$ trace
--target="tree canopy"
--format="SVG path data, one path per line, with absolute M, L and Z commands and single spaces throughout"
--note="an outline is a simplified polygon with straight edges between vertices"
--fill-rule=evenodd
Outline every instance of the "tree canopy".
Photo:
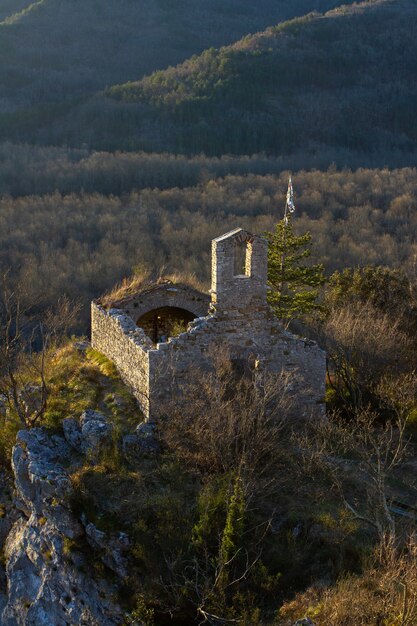
M 287 217 L 279 221 L 272 233 L 266 233 L 269 242 L 268 253 L 268 279 L 270 288 L 268 299 L 278 318 L 289 322 L 294 319 L 299 318 L 320 310 L 321 306 L 318 302 L 319 288 L 325 281 L 323 264 L 309 264 L 305 261 L 311 256 L 312 238 L 309 232 L 299 235 L 295 235 L 291 217 Z

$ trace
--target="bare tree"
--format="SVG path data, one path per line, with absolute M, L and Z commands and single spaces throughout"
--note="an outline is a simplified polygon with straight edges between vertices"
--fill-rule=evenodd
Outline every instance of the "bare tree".
M 393 321 L 388 314 L 379 311 L 368 302 L 349 304 L 331 311 L 323 327 L 323 342 L 328 353 L 329 369 L 329 382 L 341 402 L 352 408 L 354 412 L 369 403 L 378 381 L 394 368 L 398 371 L 409 369 L 412 360 L 411 341 L 401 330 L 401 319 Z
M 174 394 L 173 399 L 165 405 L 163 413 L 169 416 L 163 428 L 164 437 L 169 445 L 180 453 L 185 460 L 204 470 L 223 471 L 245 467 L 246 474 L 250 470 L 257 473 L 257 479 L 268 474 L 276 451 L 284 434 L 286 419 L 292 406 L 290 390 L 291 376 L 284 372 L 274 374 L 260 370 L 255 358 L 252 364 L 243 360 L 233 361 L 226 350 L 218 349 L 212 353 L 213 368 L 208 372 L 196 371 L 179 394 Z
M 61 298 L 54 310 L 50 309 L 37 317 L 33 312 L 38 303 L 28 297 L 28 293 L 21 283 L 13 284 L 10 275 L 7 271 L 1 278 L 0 308 L 0 393 L 6 401 L 9 409 L 17 415 L 22 427 L 33 427 L 41 421 L 47 408 L 49 390 L 46 376 L 48 351 L 52 348 L 76 321 L 80 306 L 72 304 L 66 297 Z
M 327 476 L 338 491 L 345 506 L 355 519 L 374 528 L 381 541 L 388 535 L 394 542 L 400 539 L 398 535 L 398 527 L 391 508 L 394 493 L 393 484 L 396 471 L 408 457 L 408 439 L 406 435 L 406 420 L 400 415 L 381 424 L 381 416 L 368 408 L 363 408 L 356 413 L 355 419 L 347 421 L 337 416 L 333 416 L 326 422 L 316 423 L 307 435 L 300 439 L 300 448 L 310 472 L 315 472 L 319 467 L 321 472 L 327 472 Z

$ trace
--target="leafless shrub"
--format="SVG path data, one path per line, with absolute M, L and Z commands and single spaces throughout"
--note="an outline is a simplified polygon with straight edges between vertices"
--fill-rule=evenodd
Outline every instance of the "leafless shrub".
M 408 440 L 406 434 L 406 420 L 400 416 L 396 421 L 387 421 L 384 425 L 380 422 L 379 415 L 367 407 L 357 411 L 355 418 L 347 422 L 335 414 L 326 422 L 318 422 L 312 424 L 309 434 L 299 438 L 299 443 L 305 463 L 311 474 L 325 471 L 329 480 L 337 490 L 345 506 L 355 519 L 374 528 L 381 541 L 388 534 L 394 542 L 400 541 L 397 524 L 391 509 L 391 502 L 394 498 L 393 483 L 395 472 L 408 457 Z
M 341 400 L 350 405 L 355 410 L 367 404 L 379 380 L 394 368 L 399 372 L 410 367 L 412 355 L 410 339 L 400 330 L 401 320 L 394 321 L 388 314 L 380 312 L 369 303 L 353 303 L 331 311 L 323 328 L 323 334 L 329 360 L 329 381 Z
M 251 469 L 260 475 L 268 474 L 280 441 L 284 434 L 285 420 L 291 406 L 289 391 L 290 375 L 282 373 L 277 375 L 258 371 L 256 367 L 244 373 L 236 371 L 236 366 L 226 353 L 221 351 L 216 354 L 213 371 L 206 373 L 196 372 L 195 379 L 190 381 L 180 397 L 176 398 L 165 407 L 164 414 L 169 415 L 163 429 L 166 443 L 180 453 L 187 462 L 203 470 L 224 471 L 239 468 Z

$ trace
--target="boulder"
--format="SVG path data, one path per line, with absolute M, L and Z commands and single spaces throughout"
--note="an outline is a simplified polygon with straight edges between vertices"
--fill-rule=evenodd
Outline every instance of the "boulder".
M 76 568 L 66 554 L 62 536 L 49 521 L 41 522 L 37 516 L 33 515 L 27 520 L 21 520 L 15 524 L 6 544 L 8 591 L 7 602 L 0 620 L 1 626 L 66 626 L 70 624 L 88 626 L 95 624 L 105 626 L 115 626 L 123 622 L 120 608 L 112 603 L 111 598 L 115 590 L 105 581 L 97 582 L 85 573 L 88 569 L 84 561 L 84 568 Z
M 134 434 L 127 435 L 123 438 L 122 445 L 123 454 L 128 461 L 133 463 L 140 458 L 144 456 L 157 454 L 160 450 L 159 444 L 156 438 L 156 424 L 152 422 L 143 422 L 137 426 Z
M 113 425 L 104 414 L 97 412 L 98 411 L 87 410 L 82 414 L 80 418 L 81 434 L 82 438 L 81 443 L 81 450 L 85 453 L 97 453 L 104 447 L 111 443 L 113 430 Z
M 86 350 L 90 347 L 90 341 L 89 343 L 86 339 L 85 341 L 80 341 L 74 342 L 73 347 L 78 351 L 82 353 L 87 351 Z
M 85 410 L 78 419 L 72 418 L 66 418 L 63 422 L 64 435 L 68 443 L 76 450 L 81 453 L 95 455 L 112 442 L 113 425 L 105 415 L 97 411 L 89 410 Z
M 72 493 L 72 487 L 70 479 L 61 464 L 63 460 L 69 457 L 70 450 L 64 439 L 58 436 L 50 437 L 41 428 L 19 431 L 17 438 L 17 443 L 13 450 L 12 457 L 12 466 L 15 477 L 16 496 L 15 505 L 29 517 L 33 514 L 49 520 L 65 535 L 70 538 L 74 538 L 82 533 L 82 527 L 74 518 L 67 503 Z
M 81 453 L 82 433 L 81 428 L 78 420 L 74 418 L 67 418 L 63 420 L 62 425 L 65 438 L 72 448 L 73 448 Z
M 88 542 L 93 548 L 101 553 L 101 559 L 105 565 L 122 578 L 127 577 L 127 567 L 128 563 L 123 554 L 129 547 L 129 540 L 127 535 L 122 532 L 108 536 L 108 534 L 100 530 L 92 523 L 87 523 L 85 527 L 86 537 Z

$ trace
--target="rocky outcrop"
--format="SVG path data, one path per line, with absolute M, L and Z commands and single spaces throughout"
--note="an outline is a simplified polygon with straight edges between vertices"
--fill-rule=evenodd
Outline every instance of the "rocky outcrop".
M 14 525 L 6 541 L 5 550 L 8 589 L 7 602 L 0 621 L 4 626 L 72 626 L 78 625 L 93 626 L 113 626 L 122 622 L 121 610 L 111 601 L 117 588 L 105 581 L 92 578 L 88 556 L 73 547 L 85 540 L 85 529 L 71 512 L 68 501 L 72 491 L 71 481 L 64 466 L 71 464 L 71 448 L 62 437 L 48 435 L 41 429 L 19 432 L 12 459 L 16 490 L 16 505 L 23 515 Z
M 5 541 L 13 526 L 19 517 L 19 514 L 13 505 L 12 496 L 12 487 L 10 477 L 8 471 L 0 471 L 0 551 L 3 552 Z M 6 591 L 7 581 L 4 567 L 1 563 L 0 568 L 0 625 L 1 623 L 1 614 L 7 600 L 6 595 Z
M 157 428 L 155 422 L 143 422 L 137 426 L 135 433 L 131 434 L 125 435 L 122 441 L 122 450 L 126 460 L 133 464 L 140 458 L 144 456 L 156 454 L 160 451 L 160 447 L 156 437 Z
M 112 441 L 113 425 L 104 414 L 91 410 L 86 410 L 81 415 L 79 419 L 69 418 L 63 420 L 63 429 L 65 438 L 70 445 L 77 451 L 83 454 L 97 455 L 101 450 Z
M 101 554 L 101 559 L 106 566 L 114 572 L 121 578 L 127 577 L 127 560 L 124 556 L 124 552 L 128 549 L 130 544 L 128 537 L 125 532 L 120 532 L 110 537 L 104 532 L 100 530 L 92 523 L 87 523 L 85 527 L 86 537 L 88 542 L 94 550 L 98 550 Z

